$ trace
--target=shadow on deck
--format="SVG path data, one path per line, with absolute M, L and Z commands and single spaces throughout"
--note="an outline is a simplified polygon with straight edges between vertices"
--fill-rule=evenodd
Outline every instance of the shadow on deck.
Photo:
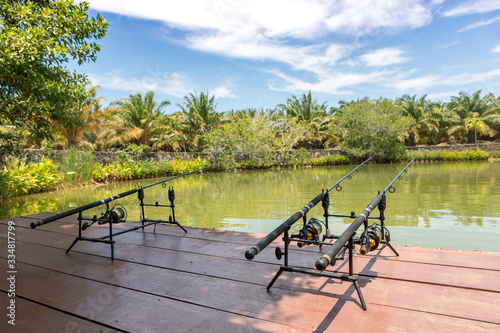
M 357 332 L 365 330 L 372 332 L 500 332 L 500 254 L 397 246 L 400 257 L 396 257 L 389 249 L 354 258 L 354 266 L 368 309 L 363 311 L 352 283 L 327 278 L 284 272 L 268 293 L 265 288 L 280 266 L 272 250 L 266 249 L 252 261 L 244 259 L 244 252 L 263 235 L 189 228 L 186 234 L 176 226 L 158 225 L 155 235 L 152 228 L 116 236 L 115 261 L 110 260 L 110 245 L 79 241 L 69 254 L 64 254 L 77 235 L 78 223 L 74 215 L 33 230 L 29 228 L 30 222 L 51 215 L 45 214 L 15 218 L 15 297 L 9 297 L 10 281 L 3 277 L 0 283 L 1 304 L 4 315 L 0 322 L 0 332 L 324 332 Z M 311 246 L 303 249 L 290 248 L 290 264 L 311 269 L 320 255 L 319 248 Z M 0 260 L 5 276 L 10 271 L 7 233 L 8 219 L 0 222 Z M 88 237 L 106 235 L 106 226 L 94 226 L 84 231 Z M 15 326 L 8 324 L 8 305 L 15 299 Z M 345 263 L 338 263 L 335 269 L 345 275 L 347 269 Z M 114 228 L 130 228 L 134 223 L 126 222 Z

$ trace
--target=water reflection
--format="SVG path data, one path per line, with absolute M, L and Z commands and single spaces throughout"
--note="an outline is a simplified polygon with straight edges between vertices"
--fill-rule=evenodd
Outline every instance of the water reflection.
M 497 240 L 500 235 L 500 172 L 498 162 L 458 162 L 454 163 L 415 163 L 403 176 L 403 180 L 395 183 L 396 192 L 388 195 L 386 215 L 394 243 L 412 245 L 464 249 L 476 249 L 500 252 L 500 247 Z M 268 233 L 301 208 L 323 190 L 328 188 L 354 167 L 352 165 L 320 168 L 309 168 L 222 173 L 197 174 L 169 181 L 167 188 L 157 186 L 145 189 L 146 203 L 168 204 L 168 185 L 176 189 L 176 216 L 182 225 L 249 232 Z M 155 179 L 135 181 L 96 187 L 39 194 L 5 200 L 0 205 L 0 219 L 46 211 L 60 212 L 115 195 L 135 188 L 153 183 Z M 331 190 L 330 213 L 349 214 L 352 210 L 358 215 L 375 196 L 379 190 L 383 190 L 405 164 L 367 165 L 342 183 L 342 192 Z M 138 196 L 132 195 L 118 201 L 126 207 L 130 220 L 139 220 Z M 168 209 L 149 207 L 146 213 L 147 217 L 168 219 Z M 333 219 L 331 226 L 334 233 L 341 233 L 352 220 L 348 219 Z M 317 205 L 307 216 L 323 219 L 321 205 Z M 86 212 L 86 215 L 101 215 L 102 208 L 97 207 Z M 301 227 L 296 223 L 294 231 Z

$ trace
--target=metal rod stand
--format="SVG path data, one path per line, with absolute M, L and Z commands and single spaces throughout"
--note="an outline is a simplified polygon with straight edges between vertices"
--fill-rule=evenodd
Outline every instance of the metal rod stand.
M 78 241 L 85 241 L 109 244 L 111 247 L 111 260 L 114 260 L 114 247 L 115 241 L 113 237 L 129 232 L 145 228 L 154 224 L 154 232 L 155 234 L 157 224 L 160 223 L 174 224 L 180 227 L 183 231 L 187 233 L 187 230 L 183 227 L 175 219 L 174 205 L 175 195 L 173 188 L 168 190 L 170 205 L 161 205 L 157 202 L 154 204 L 144 204 L 144 192 L 142 188 L 138 192 L 138 196 L 140 203 L 142 213 L 140 217 L 141 225 L 117 232 L 113 232 L 113 224 L 118 223 L 125 222 L 125 220 L 112 221 L 108 220 L 104 217 L 98 218 L 95 216 L 88 218 L 82 216 L 83 209 L 79 211 L 78 220 L 79 222 L 78 235 L 70 246 L 66 251 L 67 255 Z M 145 218 L 145 206 L 162 207 L 166 207 L 171 208 L 171 215 L 169 216 L 169 220 L 163 220 L 159 219 L 153 220 Z M 82 232 L 96 222 L 102 224 L 106 223 L 109 224 L 109 234 L 101 237 L 86 237 L 82 236 Z M 83 221 L 91 221 L 90 225 L 86 222 L 82 224 Z M 107 210 L 109 210 L 109 206 L 106 202 Z
M 380 221 L 382 236 L 380 243 L 384 245 L 380 250 L 387 246 L 391 249 L 396 256 L 400 255 L 390 243 L 390 235 L 389 231 L 385 225 L 385 216 L 384 214 L 386 206 L 386 196 L 387 195 L 383 194 L 382 199 L 378 207 L 380 213 L 379 217 L 374 217 L 368 216 L 367 220 L 370 219 L 375 219 Z M 322 206 L 324 211 L 325 225 L 326 228 L 329 232 L 329 217 L 336 217 L 356 219 L 358 216 L 352 211 L 350 215 L 334 214 L 330 214 L 328 211 L 330 203 L 328 193 L 323 200 L 323 204 Z M 328 235 L 326 233 L 323 235 L 322 242 L 328 239 L 338 239 L 340 236 L 332 234 Z M 354 244 L 360 244 L 360 238 L 354 236 L 353 240 Z M 367 221 L 365 221 L 365 231 L 366 229 Z M 320 248 L 323 246 L 320 244 Z
M 356 290 L 363 310 L 367 309 L 358 281 L 358 277 L 353 275 L 353 252 L 354 247 L 353 236 L 349 241 L 347 245 L 338 253 L 342 255 L 343 260 L 346 246 L 349 251 L 349 274 L 340 274 L 315 270 L 311 269 L 289 266 L 288 261 L 290 237 L 288 230 L 286 230 L 283 237 L 284 245 L 284 252 L 279 248 L 276 249 L 276 256 L 280 261 L 282 256 L 284 259 L 284 264 L 280 266 L 280 268 L 266 288 L 269 291 L 272 286 L 283 272 L 292 272 L 311 275 L 314 276 L 319 276 L 337 279 L 348 282 L 352 282 Z

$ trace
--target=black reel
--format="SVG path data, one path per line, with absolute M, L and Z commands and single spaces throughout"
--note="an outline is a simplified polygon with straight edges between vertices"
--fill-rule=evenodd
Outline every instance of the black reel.
M 102 217 L 103 220 L 102 220 L 98 222 L 99 224 L 124 222 L 126 220 L 127 212 L 123 206 L 124 205 L 118 204 L 114 206 L 113 207 L 113 208 L 105 212 Z
M 304 240 L 319 241 L 319 236 L 322 232 L 322 223 L 319 219 L 311 218 L 303 230 L 300 231 L 299 235 L 300 239 Z M 304 247 L 303 246 L 311 244 L 312 243 L 299 241 L 296 245 L 300 248 Z
M 368 229 L 361 237 L 361 242 L 360 255 L 366 255 L 369 251 L 373 251 L 377 249 L 381 241 L 382 237 L 382 229 L 380 225 L 374 222 Z

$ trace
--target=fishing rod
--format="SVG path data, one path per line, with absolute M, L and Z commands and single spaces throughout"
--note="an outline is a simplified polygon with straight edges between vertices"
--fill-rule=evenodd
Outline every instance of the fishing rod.
M 156 202 L 153 204 L 144 203 L 144 190 L 160 184 L 166 188 L 166 182 L 211 168 L 218 164 L 214 164 L 162 180 L 146 186 L 131 190 L 76 208 L 31 223 L 30 225 L 33 229 L 37 227 L 63 218 L 74 214 L 78 214 L 77 218 L 79 223 L 78 234 L 74 241 L 66 251 L 67 254 L 78 241 L 86 241 L 102 243 L 111 245 L 111 259 L 114 260 L 114 246 L 115 242 L 112 237 L 132 231 L 144 228 L 153 224 L 155 233 L 157 223 L 174 224 L 178 226 L 185 232 L 187 231 L 175 218 L 175 206 L 174 202 L 175 198 L 175 193 L 173 187 L 168 189 L 168 199 L 171 204 L 160 204 Z M 138 198 L 140 202 L 141 212 L 140 219 L 141 225 L 135 226 L 129 229 L 113 232 L 113 224 L 125 222 L 127 217 L 127 212 L 124 206 L 118 203 L 111 207 L 110 202 L 133 194 L 138 193 Z M 146 218 L 145 207 L 163 207 L 170 208 L 170 215 L 168 220 L 158 219 L 150 219 Z M 100 225 L 105 224 L 109 224 L 109 234 L 99 237 L 83 237 L 82 232 L 96 223 Z M 95 215 L 92 217 L 85 217 L 81 214 L 87 210 L 101 205 L 105 205 L 107 210 L 98 217 Z
M 317 196 L 310 202 L 300 210 L 290 217 L 284 222 L 260 241 L 245 252 L 246 259 L 251 260 L 271 243 L 279 236 L 286 231 L 297 221 L 302 218 L 328 194 L 331 190 L 335 188 L 339 188 L 340 184 L 347 178 L 351 178 L 353 173 L 357 171 L 368 162 L 373 158 L 370 157 L 347 174 L 338 181 L 327 190 L 321 193 Z
M 140 191 L 141 190 L 154 186 L 168 182 L 177 178 L 182 177 L 214 167 L 216 165 L 212 165 L 202 168 L 198 169 L 178 175 L 174 176 L 140 188 L 130 190 L 105 199 L 101 200 L 76 208 L 69 210 L 65 212 L 42 219 L 31 223 L 30 226 L 33 229 L 37 227 L 60 219 L 68 216 L 76 214 L 81 212 L 101 205 L 106 204 L 117 199 L 125 197 L 131 195 Z
M 316 261 L 315 266 L 318 270 L 322 271 L 329 265 L 335 265 L 337 258 L 336 256 L 346 247 L 346 243 L 351 242 L 358 228 L 363 224 L 365 224 L 365 231 L 360 241 L 362 246 L 361 250 L 361 254 L 366 254 L 372 247 L 376 247 L 375 242 L 378 247 L 378 242 L 382 236 L 384 231 L 375 231 L 376 225 L 367 229 L 367 221 L 371 212 L 378 206 L 382 214 L 385 209 L 385 200 L 386 192 L 392 193 L 396 192 L 393 186 L 395 182 L 402 179 L 402 175 L 410 166 L 415 160 L 417 158 L 413 158 L 389 184 L 382 193 L 379 193 L 370 203 L 360 215 L 356 217 L 352 223 L 328 250 L 323 254 L 321 258 Z M 383 215 L 381 220 L 383 221 Z
M 352 283 L 358 295 L 362 309 L 367 309 L 358 280 L 358 276 L 355 276 L 353 266 L 354 244 L 361 244 L 361 255 L 377 248 L 379 244 L 383 243 L 391 248 L 395 254 L 399 255 L 390 244 L 390 235 L 384 224 L 386 203 L 386 192 L 393 193 L 395 189 L 393 185 L 416 159 L 412 159 L 410 163 L 392 180 L 382 193 L 381 193 L 372 201 L 361 215 L 357 216 L 352 211 L 350 216 L 328 213 L 329 201 L 328 192 L 337 186 L 344 179 L 348 177 L 368 160 L 344 177 L 327 191 L 320 194 L 301 210 L 295 214 L 245 253 L 246 258 L 250 260 L 283 232 L 284 251 L 277 247 L 275 253 L 276 257 L 279 261 L 284 257 L 283 263 L 266 288 L 268 291 L 283 272 L 291 272 L 336 279 Z M 296 241 L 298 247 L 312 244 L 319 245 L 320 249 L 324 245 L 331 246 L 316 263 L 316 269 L 293 266 L 289 265 L 289 245 L 292 241 Z M 357 219 L 339 236 L 331 235 L 327 220 L 329 216 L 353 218 Z M 330 264 L 334 264 L 339 259 L 343 259 L 347 249 L 349 254 L 348 274 L 343 274 L 322 271 Z M 325 222 L 313 218 L 306 224 L 305 214 L 321 200 L 324 211 Z M 303 216 L 304 226 L 300 233 L 295 235 L 289 235 L 289 229 L 296 220 Z M 356 230 L 364 223 L 365 229 L 361 237 L 354 237 Z M 378 207 L 380 214 L 379 218 L 369 217 L 374 207 Z M 380 224 L 374 223 L 368 228 L 367 218 L 380 220 Z M 318 240 L 322 231 L 321 222 L 325 225 L 326 231 L 322 241 Z M 328 239 L 337 239 L 334 243 L 324 241 Z

